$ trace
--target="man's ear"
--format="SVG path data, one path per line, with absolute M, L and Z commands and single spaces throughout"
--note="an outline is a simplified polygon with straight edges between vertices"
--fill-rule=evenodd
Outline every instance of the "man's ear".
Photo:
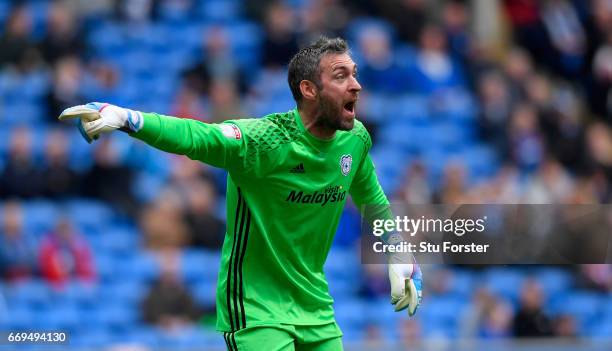
M 304 99 L 309 100 L 315 100 L 318 94 L 318 89 L 315 83 L 311 81 L 307 80 L 302 80 L 299 85 L 301 93 Z

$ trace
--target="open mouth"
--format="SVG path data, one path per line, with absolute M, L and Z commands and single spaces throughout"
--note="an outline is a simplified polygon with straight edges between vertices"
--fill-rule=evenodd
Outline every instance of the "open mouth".
M 352 114 L 354 113 L 354 112 L 356 101 L 350 101 L 352 102 L 348 102 L 344 105 L 344 109 L 348 112 Z

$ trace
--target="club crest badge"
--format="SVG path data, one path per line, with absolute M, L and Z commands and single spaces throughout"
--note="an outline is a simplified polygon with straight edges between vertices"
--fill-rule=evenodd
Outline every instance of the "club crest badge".
M 340 161 L 341 171 L 344 176 L 346 176 L 350 173 L 352 164 L 352 156 L 349 154 L 345 155 L 341 155 Z

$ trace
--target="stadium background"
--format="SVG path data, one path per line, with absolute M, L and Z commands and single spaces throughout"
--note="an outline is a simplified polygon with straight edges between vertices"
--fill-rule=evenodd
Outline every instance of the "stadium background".
M 576 1 L 483 0 L 463 1 L 389 0 L 372 1 L 292 0 L 278 2 L 241 0 L 0 1 L 0 330 L 68 330 L 72 342 L 60 349 L 223 350 L 223 338 L 214 332 L 214 290 L 224 226 L 224 172 L 157 151 L 118 133 L 87 146 L 72 126 L 61 125 L 54 119 L 63 108 L 89 101 L 104 101 L 136 109 L 216 122 L 240 116 L 260 116 L 294 107 L 286 81 L 285 64 L 298 47 L 322 33 L 348 38 L 364 89 L 357 114 L 375 138 L 372 152 L 383 188 L 391 199 L 413 203 L 609 203 L 612 193 L 612 3 L 608 0 Z M 463 267 L 425 265 L 425 299 L 416 319 L 393 313 L 388 301 L 388 285 L 385 267 L 360 265 L 358 251 L 359 217 L 350 205 L 346 210 L 326 268 L 347 350 L 440 349 L 607 349 L 612 337 L 612 271 L 609 265 Z M 37 349 L 41 346 L 18 345 L 9 349 Z

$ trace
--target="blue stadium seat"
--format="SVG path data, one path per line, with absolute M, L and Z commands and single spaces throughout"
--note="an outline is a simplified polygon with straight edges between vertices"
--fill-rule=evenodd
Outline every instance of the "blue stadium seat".
M 0 1 L 0 23 L 4 23 L 10 12 L 10 9 L 12 6 L 11 2 L 7 1 Z
M 197 14 L 205 21 L 209 21 L 217 23 L 225 23 L 233 21 L 237 19 L 240 13 L 240 1 L 236 0 L 210 0 L 198 2 Z
M 608 316 L 602 320 L 598 320 L 590 323 L 584 330 L 585 334 L 592 338 L 603 340 L 609 340 L 612 333 L 612 317 Z
M 111 59 L 117 57 L 117 55 L 127 54 L 131 49 L 127 42 L 124 38 L 125 38 L 124 32 L 120 26 L 109 21 L 105 22 L 99 23 L 89 32 L 88 41 L 93 47 L 97 54 L 102 56 L 102 57 Z
M 467 164 L 467 167 L 470 171 L 470 176 L 479 177 L 491 177 L 499 167 L 498 158 L 494 149 L 491 147 L 484 144 L 479 144 L 474 146 L 469 147 L 462 151 L 461 156 L 462 160 Z
M 101 282 L 105 284 L 109 282 L 113 282 L 121 278 L 116 274 L 116 266 L 121 265 L 121 261 L 117 262 L 115 258 L 109 254 L 97 250 L 96 242 L 92 240 L 92 248 L 95 253 L 93 257 L 94 259 L 95 268 Z
M 188 249 L 183 251 L 181 258 L 181 268 L 182 276 L 187 284 L 198 281 L 205 281 L 207 282 L 216 281 L 217 277 L 220 258 L 218 253 L 205 250 L 195 249 Z
M 450 289 L 449 293 L 453 294 L 453 295 L 462 297 L 466 299 L 469 299 L 475 288 L 475 274 L 471 273 L 470 271 L 458 269 L 453 269 L 451 275 L 451 280 L 448 284 Z
M 503 297 L 512 302 L 516 302 L 519 298 L 520 290 L 526 278 L 524 273 L 507 267 L 501 268 L 493 268 L 486 271 L 484 278 L 486 282 L 485 285 L 487 289 L 495 294 Z
M 91 310 L 89 317 L 91 318 L 91 322 L 102 327 L 108 328 L 114 331 L 119 331 L 134 327 L 140 318 L 139 305 L 127 305 L 120 303 L 116 303 L 112 301 L 104 301 L 97 309 Z
M 112 226 L 104 229 L 97 235 L 90 239 L 96 248 L 104 251 L 109 254 L 119 257 L 126 257 L 133 254 L 139 247 L 141 237 L 138 232 L 130 228 L 123 226 Z
M 214 280 L 202 280 L 191 285 L 190 291 L 193 295 L 199 306 L 214 306 L 216 302 L 216 289 L 217 283 L 216 279 Z
M 346 31 L 345 30 L 347 40 L 354 43 L 357 43 L 363 31 L 369 28 L 373 27 L 383 31 L 389 35 L 392 42 L 395 35 L 395 29 L 386 21 L 377 18 L 367 17 L 362 17 L 352 20 L 348 25 Z
M 588 331 L 587 326 L 596 321 L 599 317 L 603 317 L 606 296 L 602 294 L 588 291 L 575 291 L 559 295 L 549 303 L 549 311 L 554 314 L 569 314 L 575 317 L 578 322 L 579 333 L 584 333 Z
M 114 217 L 113 211 L 108 204 L 99 201 L 83 199 L 74 199 L 65 204 L 65 208 L 68 214 L 75 224 L 79 228 L 86 234 L 90 231 L 97 232 L 109 223 L 111 223 Z
M 24 305 L 16 304 L 9 304 L 7 312 L 7 322 L 8 330 L 24 330 L 33 329 L 36 321 L 39 317 L 39 313 L 32 309 Z
M 366 310 L 367 303 L 360 299 L 342 298 L 344 299 L 337 299 L 334 304 L 336 320 L 342 330 L 348 330 L 353 329 L 362 331 L 369 317 L 366 314 L 367 308 Z
M 351 282 L 356 286 L 359 278 L 359 269 L 360 265 L 359 258 L 359 253 L 353 248 L 346 248 L 332 247 L 329 253 L 324 266 L 324 272 L 329 279 L 334 279 L 345 280 Z
M 83 138 L 77 128 L 70 128 L 67 135 L 69 164 L 70 168 L 81 174 L 93 165 L 93 158 L 92 156 L 93 148 L 89 147 L 87 143 Z
M 34 103 L 21 101 L 7 101 L 0 113 L 0 118 L 3 122 L 4 127 L 25 124 L 33 124 L 42 121 L 44 118 L 44 113 L 43 106 Z
M 30 12 L 32 16 L 33 22 L 33 34 L 34 38 L 41 39 L 45 33 L 46 29 L 47 15 L 49 11 L 49 2 L 45 1 L 33 1 L 35 2 L 30 2 L 29 6 Z
M 44 281 L 36 279 L 28 279 L 8 285 L 6 289 L 6 300 L 9 307 L 14 305 L 21 306 L 34 310 L 43 309 L 50 304 L 50 288 Z
M 127 257 L 121 259 L 122 265 L 116 267 L 116 274 L 118 274 L 121 279 L 127 279 L 131 281 L 144 283 L 153 281 L 159 277 L 160 271 L 159 263 L 152 254 L 141 251 L 137 251 L 134 255 Z
M 53 230 L 59 218 L 60 210 L 57 204 L 50 201 L 40 200 L 26 202 L 24 207 L 25 223 L 26 230 L 31 231 L 39 235 L 45 234 Z
M 388 326 L 395 326 L 399 325 L 401 318 L 404 317 L 402 313 L 395 312 L 390 304 L 390 298 L 386 296 L 381 298 L 367 300 L 365 303 L 365 314 L 367 317 L 367 323 L 378 326 L 384 337 L 393 340 L 397 340 L 398 336 L 398 332 L 397 328 L 391 328 Z
M 86 308 L 94 306 L 99 303 L 100 299 L 100 291 L 98 286 L 94 284 L 83 282 L 76 280 L 70 282 L 66 285 L 61 293 L 67 299 L 75 303 L 78 308 Z
M 546 293 L 552 300 L 558 294 L 563 293 L 567 291 L 572 287 L 573 283 L 573 278 L 569 272 L 564 269 L 554 268 L 543 268 L 536 271 L 534 278 L 543 286 Z
M 112 303 L 118 306 L 122 306 L 139 305 L 145 296 L 148 290 L 148 286 L 140 282 L 127 280 L 123 280 L 113 283 L 105 284 L 100 287 L 100 297 L 106 301 L 112 301 Z
M 390 112 L 398 115 L 396 116 L 389 116 L 391 121 L 404 123 L 408 122 L 412 124 L 428 124 L 430 116 L 429 107 L 429 101 L 426 96 L 415 94 L 405 94 L 395 100 L 393 104 L 387 106 Z M 395 120 L 399 118 L 399 122 Z
M 0 73 L 0 99 L 7 101 L 5 102 L 31 103 L 36 104 L 41 103 L 48 91 L 50 82 L 50 73 L 45 70 L 35 70 L 27 74 L 16 74 L 9 70 Z
M 96 328 L 84 329 L 70 334 L 70 344 L 71 348 L 80 349 L 97 349 L 109 346 L 117 341 L 112 331 L 108 328 L 98 325 Z
M 45 310 L 44 313 L 40 313 L 41 317 L 37 318 L 35 324 L 37 329 L 42 330 L 61 330 L 72 331 L 81 328 L 82 315 L 76 305 L 71 303 L 54 303 L 51 307 Z
M 436 326 L 432 329 L 441 329 L 446 331 L 449 336 L 456 332 L 459 319 L 461 316 L 463 311 L 466 306 L 465 299 L 451 295 L 447 295 L 443 296 L 432 296 L 425 299 L 424 304 L 425 308 L 420 308 L 418 313 L 419 319 L 423 322 L 425 326 Z
M 142 345 L 149 347 L 158 347 L 160 340 L 160 333 L 158 329 L 152 326 L 140 323 L 135 324 L 137 325 L 125 330 L 127 331 L 121 336 L 121 340 L 126 343 L 132 343 Z

